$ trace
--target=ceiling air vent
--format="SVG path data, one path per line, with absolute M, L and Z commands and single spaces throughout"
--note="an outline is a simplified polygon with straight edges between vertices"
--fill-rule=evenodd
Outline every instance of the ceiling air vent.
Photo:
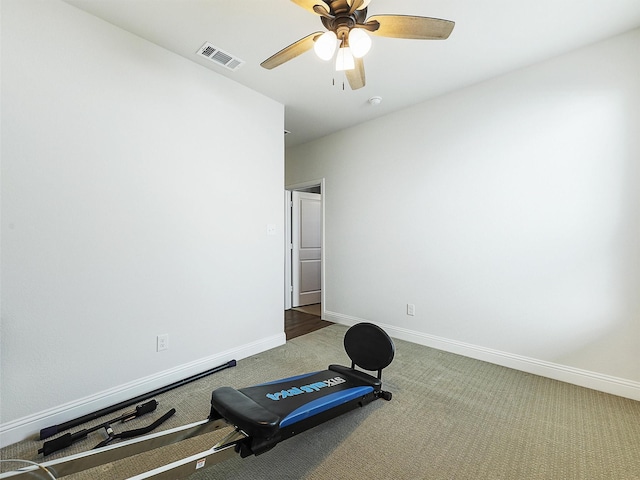
M 202 56 L 221 66 L 233 71 L 237 70 L 241 66 L 246 62 L 222 50 L 208 42 L 207 42 L 198 50 L 198 55 Z

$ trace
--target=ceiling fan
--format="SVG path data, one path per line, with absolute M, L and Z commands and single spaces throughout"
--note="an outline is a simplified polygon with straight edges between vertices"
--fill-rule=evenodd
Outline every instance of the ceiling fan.
M 447 39 L 456 24 L 452 21 L 428 17 L 401 15 L 377 15 L 367 18 L 367 11 L 370 0 L 292 0 L 292 2 L 319 16 L 327 32 L 314 32 L 286 47 L 260 64 L 263 68 L 272 69 L 288 61 L 313 48 L 318 56 L 324 60 L 330 60 L 336 56 L 336 71 L 344 70 L 350 86 L 354 91 L 365 86 L 365 75 L 362 57 L 367 53 L 371 45 L 371 39 L 366 32 L 378 36 L 408 39 Z

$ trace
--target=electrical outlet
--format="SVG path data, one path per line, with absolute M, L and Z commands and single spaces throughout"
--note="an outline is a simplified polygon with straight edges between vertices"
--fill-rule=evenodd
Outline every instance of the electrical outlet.
M 413 304 L 407 304 L 407 315 L 414 316 L 415 316 L 415 305 Z
M 168 341 L 169 343 L 169 338 L 168 334 L 157 335 L 157 352 L 164 351 L 162 350 L 166 350 L 169 348 Z

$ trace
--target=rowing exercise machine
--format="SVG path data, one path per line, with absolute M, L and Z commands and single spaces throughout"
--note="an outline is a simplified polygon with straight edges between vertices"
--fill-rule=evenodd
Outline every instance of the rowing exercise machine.
M 349 328 L 344 337 L 344 347 L 351 360 L 351 366 L 330 365 L 327 370 L 292 377 L 237 390 L 224 386 L 213 391 L 209 419 L 109 446 L 5 473 L 0 478 L 17 480 L 58 478 L 146 452 L 225 427 L 233 426 L 233 431 L 210 449 L 132 477 L 128 480 L 185 478 L 200 469 L 220 462 L 239 453 L 242 458 L 252 455 L 259 455 L 273 448 L 280 442 L 356 408 L 361 407 L 379 398 L 391 400 L 391 393 L 382 390 L 381 372 L 394 360 L 395 348 L 391 338 L 380 328 L 370 323 L 360 323 Z M 378 373 L 375 377 L 361 370 Z

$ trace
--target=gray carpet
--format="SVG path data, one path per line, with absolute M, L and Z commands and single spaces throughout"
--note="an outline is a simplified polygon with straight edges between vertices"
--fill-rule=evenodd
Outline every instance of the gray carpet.
M 215 479 L 620 479 L 640 479 L 640 403 L 401 341 L 396 341 L 396 359 L 383 373 L 384 388 L 394 393 L 392 402 L 380 400 L 283 442 L 263 455 L 244 459 L 234 458 L 198 472 L 190 477 L 194 480 Z M 289 341 L 286 345 L 238 362 L 238 366 L 156 397 L 161 403 L 156 418 L 173 406 L 178 410 L 165 429 L 206 418 L 211 390 L 222 385 L 241 387 L 325 368 L 330 363 L 350 364 L 341 344 L 346 327 L 335 325 Z M 82 479 L 109 479 L 124 478 L 209 447 L 229 429 L 225 429 L 152 454 L 147 454 L 65 478 Z M 25 441 L 2 450 L 2 458 L 20 458 L 42 461 L 35 453 L 42 442 Z M 66 454 L 90 448 L 101 440 L 101 433 L 94 433 L 91 439 L 67 450 Z M 146 425 L 150 418 L 137 420 Z

